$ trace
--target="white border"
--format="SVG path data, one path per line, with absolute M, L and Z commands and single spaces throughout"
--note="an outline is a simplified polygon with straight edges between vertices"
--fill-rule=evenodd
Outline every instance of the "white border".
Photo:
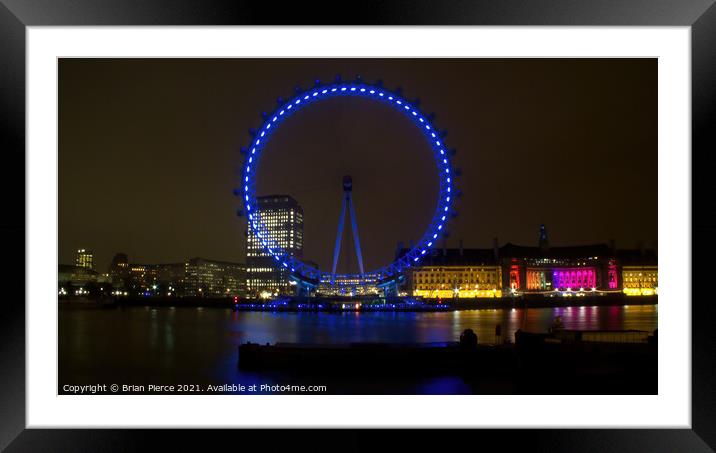
M 27 36 L 27 289 L 27 427 L 126 427 L 347 426 L 400 427 L 409 426 L 558 427 L 690 427 L 691 364 L 690 327 L 691 305 L 690 242 L 690 27 L 561 27 L 409 27 L 300 28 L 198 27 L 28 27 Z M 327 57 L 659 57 L 659 110 L 658 121 L 660 274 L 659 359 L 659 394 L 655 396 L 168 396 L 57 396 L 56 318 L 57 120 L 57 57 L 96 57 Z

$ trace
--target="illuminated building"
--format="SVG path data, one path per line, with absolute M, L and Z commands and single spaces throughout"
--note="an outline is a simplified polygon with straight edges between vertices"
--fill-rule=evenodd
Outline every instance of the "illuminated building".
M 84 266 L 68 265 L 64 265 L 60 264 L 58 267 L 58 281 L 62 287 L 63 285 L 76 286 L 82 286 L 91 283 L 97 282 L 99 276 L 97 272 Z
M 186 268 L 184 263 L 173 263 L 159 266 L 157 279 L 159 283 L 165 285 L 161 290 L 166 290 L 168 295 L 180 295 L 185 294 Z M 245 291 L 245 274 L 241 276 L 241 270 L 239 270 L 242 280 L 236 285 L 238 293 L 243 295 Z M 244 265 L 238 264 L 239 267 Z
M 616 260 L 612 259 L 607 261 L 607 285 L 609 290 L 616 290 L 619 286 L 619 280 L 617 267 Z
M 495 238 L 492 249 L 453 249 L 447 249 L 444 241 L 442 250 L 438 249 L 427 255 L 421 265 L 412 267 L 406 274 L 407 293 L 428 298 L 460 298 L 518 296 L 533 294 L 572 296 L 593 294 L 598 295 L 623 292 L 629 295 L 658 295 L 658 278 L 656 249 L 617 250 L 613 243 L 571 246 L 550 246 L 545 227 L 541 225 L 538 244 L 534 246 L 521 246 L 508 243 L 500 248 Z M 405 253 L 406 249 L 399 245 L 399 255 Z
M 113 288 L 110 282 L 107 274 L 100 274 L 94 270 L 86 267 L 73 265 L 64 265 L 60 264 L 58 267 L 58 296 L 68 296 L 95 297 L 108 296 L 112 294 Z
M 490 298 L 502 296 L 501 281 L 501 266 L 421 266 L 412 271 L 413 283 L 412 296 L 420 296 L 428 298 Z
M 182 262 L 180 263 L 154 264 L 148 264 L 144 265 L 146 271 L 145 275 L 146 287 L 145 291 L 153 295 L 168 296 L 181 296 L 186 295 L 185 289 L 186 267 L 186 263 Z
M 555 247 L 550 245 L 545 226 L 541 224 L 537 246 L 520 246 L 509 243 L 499 248 L 495 238 L 492 249 L 452 249 L 435 250 L 420 266 L 413 267 L 408 282 L 411 295 L 432 298 L 458 297 L 463 298 L 514 296 L 533 293 L 544 294 L 600 292 L 618 292 L 620 288 L 618 259 L 614 247 L 603 244 Z
M 553 270 L 553 286 L 556 288 L 594 288 L 597 286 L 596 281 L 596 271 L 594 267 L 582 268 L 578 267 L 572 268 L 560 268 Z M 533 289 L 546 289 L 543 287 Z
M 364 295 L 379 294 L 378 285 L 378 274 L 322 274 L 317 290 L 317 294 L 323 296 L 357 296 Z
M 122 288 L 129 287 L 129 265 L 128 256 L 123 253 L 116 253 L 109 267 L 109 274 L 112 285 L 116 288 Z
M 465 249 L 461 247 L 457 249 L 450 249 L 446 248 L 433 250 L 423 261 L 420 266 L 414 266 L 407 273 L 407 291 L 414 296 L 429 298 L 493 298 L 502 296 L 502 268 L 496 261 L 495 249 Z
M 94 269 L 93 262 L 93 255 L 92 251 L 84 249 L 78 249 L 76 255 L 76 260 L 75 265 L 79 267 L 90 269 Z
M 509 266 L 509 283 L 507 287 L 514 291 L 521 288 L 520 267 L 517 263 L 517 259 L 513 258 Z
M 126 254 L 120 253 L 115 255 L 109 269 L 109 277 L 114 288 L 133 296 L 192 297 L 207 297 L 244 296 L 246 275 L 244 264 L 194 258 L 185 262 L 152 264 L 129 263 Z
M 558 291 L 566 292 L 607 291 L 618 291 L 619 286 L 616 253 L 614 247 L 606 244 L 599 244 L 555 247 L 550 245 L 545 225 L 540 225 L 537 247 L 521 246 L 509 243 L 499 248 L 500 261 L 506 271 L 504 285 L 512 294 L 531 293 L 546 293 Z
M 648 266 L 622 266 L 623 292 L 628 296 L 642 295 L 654 295 L 658 294 L 658 267 L 654 265 Z
M 622 279 L 622 289 L 625 294 L 629 296 L 646 296 L 658 294 L 658 260 L 656 248 L 650 249 L 646 249 L 642 246 L 636 249 L 632 249 L 618 250 L 618 255 Z
M 112 275 L 113 282 L 117 279 L 125 282 L 123 287 L 129 290 L 132 294 L 147 295 L 166 295 L 179 296 L 184 295 L 184 287 L 185 267 L 186 263 L 152 264 L 126 263 L 122 261 L 114 262 L 110 269 L 110 275 Z M 126 277 L 122 278 L 125 273 Z
M 257 198 L 257 206 L 252 216 L 261 222 L 271 242 L 288 256 L 301 259 L 303 250 L 303 210 L 295 199 L 287 195 L 272 195 Z M 281 264 L 275 255 L 266 249 L 263 244 L 267 238 L 263 237 L 259 238 L 257 232 L 249 227 L 247 237 L 246 262 L 247 279 L 246 284 L 248 297 L 266 297 L 278 295 L 286 295 L 295 293 L 295 285 L 289 280 L 290 270 Z
M 184 276 L 183 280 L 184 290 L 184 295 L 188 297 L 232 297 L 245 295 L 246 269 L 243 264 L 220 261 L 216 261 L 199 258 L 193 258 L 184 264 Z M 164 265 L 163 274 L 170 277 L 172 273 L 171 265 Z
M 147 274 L 147 265 L 134 263 L 128 264 L 128 282 L 127 289 L 133 294 L 143 294 L 151 288 L 152 280 Z
M 504 283 L 504 287 L 512 289 L 515 294 L 557 291 L 575 293 L 590 291 L 607 292 L 617 292 L 623 289 L 625 293 L 632 295 L 643 294 L 656 294 L 656 250 L 636 249 L 617 250 L 614 245 L 600 244 L 557 247 L 550 247 L 545 227 L 541 224 L 538 247 L 527 247 L 508 244 L 498 249 L 504 270 L 509 269 L 508 277 Z M 640 272 L 645 280 L 639 280 L 639 271 L 632 272 L 628 269 L 637 269 L 641 266 L 652 270 Z
M 541 293 L 553 291 L 598 291 L 617 290 L 616 271 L 613 251 L 605 244 L 557 247 L 546 247 L 542 241 L 538 247 L 519 246 L 509 243 L 498 249 L 504 268 L 509 269 L 508 278 L 503 285 L 516 293 Z

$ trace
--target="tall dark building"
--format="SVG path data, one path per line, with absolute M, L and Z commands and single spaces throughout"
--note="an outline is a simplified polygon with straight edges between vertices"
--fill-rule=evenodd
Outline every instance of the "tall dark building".
M 296 200 L 287 195 L 271 195 L 257 198 L 257 207 L 255 215 L 269 232 L 274 244 L 291 256 L 302 258 L 303 246 L 303 210 Z M 294 294 L 294 287 L 290 282 L 288 269 L 278 266 L 275 260 L 265 249 L 261 241 L 249 226 L 247 236 L 246 261 L 247 283 L 247 296 L 252 297 L 267 297 L 277 295 Z
M 129 287 L 129 279 L 130 273 L 128 256 L 124 253 L 117 253 L 113 258 L 109 268 L 109 274 L 112 285 L 116 288 L 125 288 Z

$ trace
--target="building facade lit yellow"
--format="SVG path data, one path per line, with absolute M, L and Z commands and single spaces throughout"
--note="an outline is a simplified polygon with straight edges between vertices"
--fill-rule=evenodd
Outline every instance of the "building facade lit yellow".
M 414 268 L 411 273 L 411 291 L 413 296 L 429 298 L 493 298 L 502 296 L 502 271 L 499 265 L 484 265 L 482 266 L 423 266 Z
M 89 250 L 83 249 L 78 249 L 76 255 L 75 265 L 83 268 L 90 269 L 94 270 L 93 261 L 93 252 Z
M 658 294 L 658 266 L 654 265 L 645 265 L 641 266 L 623 266 L 622 270 L 623 292 L 629 296 L 650 295 L 654 295 Z

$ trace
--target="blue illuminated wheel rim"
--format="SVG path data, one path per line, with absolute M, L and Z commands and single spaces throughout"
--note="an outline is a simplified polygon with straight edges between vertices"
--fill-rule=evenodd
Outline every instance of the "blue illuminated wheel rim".
M 338 81 L 332 84 L 321 85 L 317 83 L 314 88 L 304 91 L 287 101 L 280 101 L 278 107 L 270 114 L 264 116 L 265 120 L 259 129 L 252 131 L 253 138 L 249 146 L 241 150 L 246 155 L 241 176 L 241 186 L 234 191 L 242 197 L 244 211 L 248 224 L 264 248 L 275 260 L 277 265 L 288 269 L 295 278 L 317 280 L 323 275 L 331 275 L 331 282 L 335 276 L 327 272 L 322 272 L 290 255 L 277 246 L 269 231 L 255 214 L 257 205 L 256 194 L 256 171 L 263 149 L 278 126 L 296 112 L 322 100 L 344 96 L 367 98 L 389 105 L 406 116 L 423 133 L 431 147 L 438 169 L 440 185 L 437 207 L 429 227 L 414 247 L 391 263 L 377 270 L 364 274 L 375 276 L 379 279 L 388 279 L 399 276 L 408 268 L 419 263 L 437 243 L 438 238 L 445 232 L 446 224 L 452 213 L 453 200 L 455 195 L 454 182 L 455 173 L 451 165 L 450 158 L 452 153 L 446 146 L 441 135 L 432 123 L 429 117 L 419 110 L 415 102 L 411 103 L 400 96 L 399 93 L 388 90 L 379 85 L 371 85 L 359 81 L 353 82 Z

